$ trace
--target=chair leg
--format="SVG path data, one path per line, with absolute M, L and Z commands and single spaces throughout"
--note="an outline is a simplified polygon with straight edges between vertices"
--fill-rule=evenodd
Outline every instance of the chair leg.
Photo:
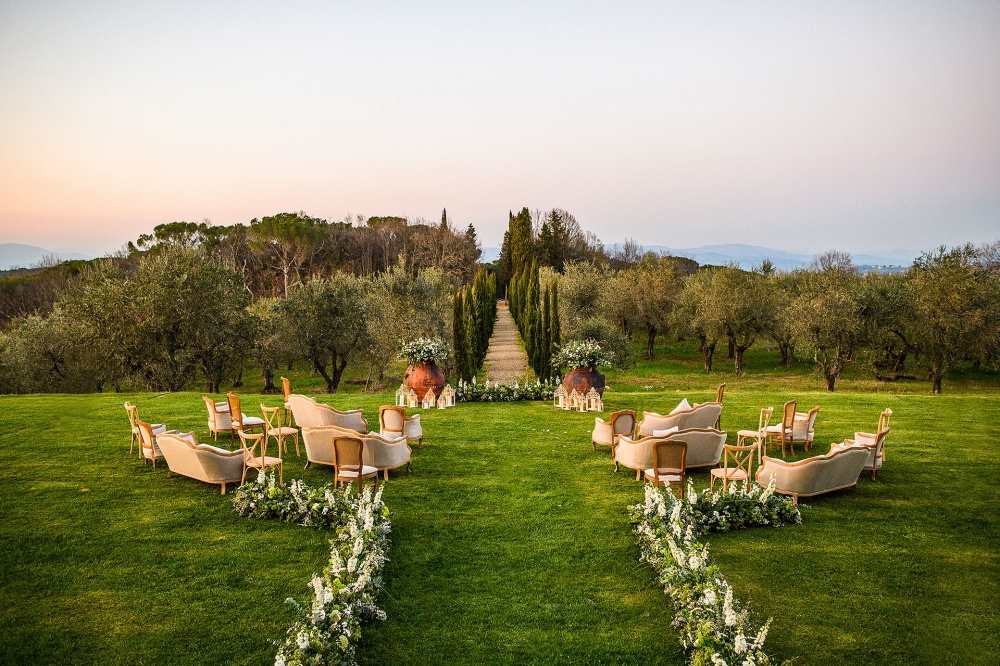
M 278 465 L 279 477 L 279 484 L 283 484 L 283 463 L 279 463 Z
M 310 462 L 308 459 L 303 468 L 304 470 L 309 468 L 311 460 Z M 336 488 L 336 485 L 335 486 Z
M 595 443 L 592 439 L 592 449 L 595 453 L 596 451 L 596 441 Z
M 299 434 L 297 430 L 296 431 L 294 437 L 297 457 L 300 457 L 299 440 Z
M 222 482 L 221 485 L 220 494 L 225 496 L 226 492 L 226 482 Z
M 245 484 L 246 473 L 247 471 L 247 467 L 248 466 L 244 465 L 243 472 L 241 480 L 241 486 Z
M 641 479 L 641 471 L 637 469 L 636 472 L 636 481 L 642 480 Z

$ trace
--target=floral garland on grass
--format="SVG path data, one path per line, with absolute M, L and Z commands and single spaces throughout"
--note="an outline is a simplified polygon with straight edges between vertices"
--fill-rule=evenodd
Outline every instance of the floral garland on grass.
M 233 499 L 235 511 L 243 517 L 280 519 L 302 525 L 336 530 L 337 536 L 331 540 L 330 559 L 322 574 L 314 574 L 309 584 L 312 594 L 310 601 L 301 603 L 291 598 L 285 600 L 299 611 L 283 642 L 279 642 L 274 666 L 315 666 L 331 664 L 355 664 L 355 653 L 362 621 L 385 620 L 385 613 L 376 605 L 375 596 L 381 585 L 381 573 L 387 558 L 391 526 L 389 510 L 382 501 L 382 489 L 374 493 L 367 487 L 360 495 L 349 485 L 342 491 L 336 490 L 329 484 L 317 490 L 298 480 L 287 486 L 276 484 L 273 474 L 262 473 L 257 479 L 238 488 Z
M 747 610 L 738 608 L 731 586 L 716 566 L 710 563 L 708 546 L 697 541 L 699 534 L 711 530 L 721 531 L 756 524 L 778 526 L 802 521 L 798 511 L 788 499 L 775 496 L 773 482 L 765 490 L 753 483 L 721 493 L 704 492 L 700 498 L 689 483 L 687 501 L 677 499 L 670 491 L 646 485 L 644 503 L 629 507 L 640 544 L 642 561 L 648 562 L 657 572 L 676 609 L 674 626 L 679 629 L 682 645 L 690 651 L 689 662 L 694 666 L 711 665 L 718 666 L 767 666 L 774 663 L 762 649 L 770 624 L 770 620 L 754 632 Z M 792 507 L 778 509 L 774 497 Z M 764 508 L 758 511 L 752 506 L 754 502 Z
M 460 402 L 512 402 L 526 400 L 552 400 L 555 389 L 559 384 L 558 380 L 526 382 L 522 384 L 517 382 L 508 385 L 496 383 L 492 384 L 487 380 L 484 384 L 478 384 L 474 376 L 471 382 L 459 380 L 456 392 L 456 400 Z

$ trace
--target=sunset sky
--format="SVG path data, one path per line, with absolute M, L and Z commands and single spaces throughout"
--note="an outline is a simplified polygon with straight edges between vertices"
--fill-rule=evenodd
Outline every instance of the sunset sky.
M 642 243 L 684 247 L 738 241 L 797 251 L 910 249 L 1000 238 L 1000 2 L 717 3 L 173 2 L 6 2 L 0 3 L 0 241 L 107 252 L 166 221 L 208 219 L 223 225 L 292 209 L 339 220 L 348 213 L 439 218 L 443 206 L 461 227 L 473 222 L 484 245 L 499 245 L 509 209 L 561 207 L 610 244 L 631 236 Z

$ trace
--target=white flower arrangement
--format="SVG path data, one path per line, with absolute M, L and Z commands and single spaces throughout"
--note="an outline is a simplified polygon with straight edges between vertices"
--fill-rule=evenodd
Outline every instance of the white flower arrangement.
M 782 510 L 778 518 L 767 512 L 769 522 L 762 522 L 753 517 L 747 520 L 699 521 L 698 516 L 743 512 L 750 503 L 774 507 L 773 480 L 766 490 L 750 483 L 725 493 L 705 493 L 699 498 L 689 482 L 687 501 L 678 500 L 670 490 L 646 485 L 644 503 L 630 507 L 641 550 L 641 559 L 654 567 L 676 609 L 674 624 L 679 630 L 682 644 L 688 650 L 690 664 L 766 666 L 773 662 L 762 649 L 770 624 L 770 620 L 754 632 L 747 611 L 736 604 L 730 584 L 718 569 L 710 563 L 707 545 L 695 540 L 699 533 L 713 529 L 722 530 L 754 524 L 780 525 L 801 520 L 797 507 L 793 507 L 795 519 Z M 735 505 L 727 506 L 734 496 L 740 499 Z M 712 506 L 721 506 L 723 511 L 716 511 Z
M 301 603 L 291 598 L 286 600 L 298 610 L 298 617 L 289 628 L 275 658 L 275 666 L 302 666 L 317 664 L 356 664 L 355 653 L 362 622 L 386 617 L 375 601 L 376 592 L 381 586 L 381 573 L 387 558 L 391 526 L 389 510 L 382 501 L 382 489 L 374 493 L 368 487 L 359 495 L 348 485 L 342 492 L 329 485 L 316 490 L 298 480 L 287 486 L 276 484 L 273 475 L 265 474 L 239 488 L 234 499 L 234 507 L 240 515 L 261 518 L 279 518 L 302 525 L 336 529 L 337 537 L 331 540 L 330 561 L 322 574 L 314 574 L 309 584 L 312 593 L 309 602 Z
M 591 339 L 581 341 L 577 340 L 566 342 L 553 357 L 552 362 L 555 367 L 567 366 L 573 368 L 595 368 L 599 365 L 603 366 L 610 365 L 614 360 L 605 352 L 599 342 Z
M 436 362 L 445 359 L 448 355 L 448 351 L 447 346 L 439 339 L 423 338 L 419 338 L 403 345 L 399 354 L 400 358 L 408 360 L 411 364 Z
M 526 400 L 551 400 L 555 390 L 559 384 L 558 380 L 544 381 L 538 380 L 531 382 L 507 384 L 491 383 L 487 380 L 484 384 L 479 384 L 474 376 L 471 381 L 467 382 L 460 380 L 455 395 L 458 402 L 512 402 Z

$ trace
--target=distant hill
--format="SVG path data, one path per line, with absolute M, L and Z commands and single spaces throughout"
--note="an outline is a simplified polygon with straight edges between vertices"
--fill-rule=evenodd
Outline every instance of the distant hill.
M 94 258 L 98 255 L 92 253 L 70 252 L 56 252 L 35 246 L 13 243 L 0 243 L 0 270 L 7 270 L 18 267 L 26 268 L 38 263 L 48 256 L 55 256 L 62 260 L 69 260 L 80 259 L 85 260 Z
M 760 265 L 766 257 L 778 270 L 792 270 L 808 266 L 816 255 L 779 250 L 760 246 L 741 244 L 704 245 L 703 247 L 680 249 L 657 245 L 643 245 L 644 250 L 664 253 L 690 258 L 702 265 L 723 265 L 735 263 L 745 270 Z M 855 264 L 861 267 L 908 267 L 920 253 L 919 251 L 903 250 L 890 250 L 877 254 L 852 254 Z M 620 248 L 621 244 L 607 245 L 608 252 L 614 252 Z

